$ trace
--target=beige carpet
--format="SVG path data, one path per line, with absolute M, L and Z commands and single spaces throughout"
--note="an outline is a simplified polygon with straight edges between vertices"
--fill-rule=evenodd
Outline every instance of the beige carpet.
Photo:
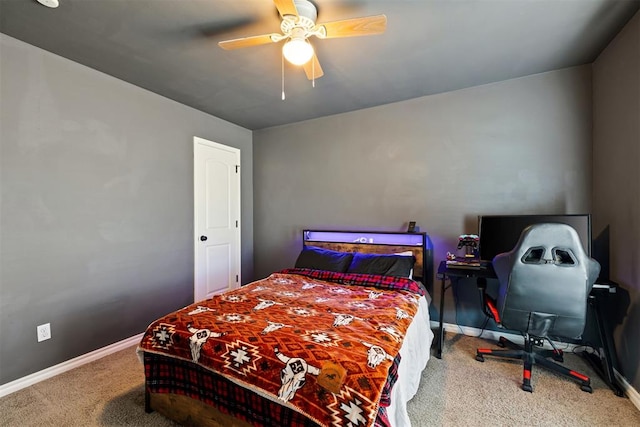
M 577 384 L 535 367 L 533 377 L 534 394 L 520 391 L 521 365 L 489 358 L 483 363 L 475 361 L 475 347 L 490 345 L 485 341 L 460 335 L 447 334 L 443 359 L 432 358 L 422 375 L 421 385 L 417 395 L 408 405 L 413 427 L 431 426 L 526 425 L 581 426 L 640 426 L 640 411 L 626 398 L 619 398 L 595 375 L 583 360 L 573 355 L 568 355 L 565 365 L 592 375 L 593 394 L 583 393 Z M 157 413 L 149 414 L 144 413 L 143 371 L 132 347 L 12 394 L 0 399 L 0 426 L 175 426 Z
M 591 376 L 593 394 L 582 392 L 578 384 L 537 366 L 533 367 L 532 382 L 534 393 L 521 391 L 522 363 L 486 357 L 484 364 L 475 360 L 476 347 L 498 348 L 492 342 L 462 335 L 447 334 L 442 360 L 432 357 L 423 373 L 419 392 L 408 404 L 413 426 L 472 426 L 489 425 L 512 426 L 640 426 L 640 412 L 628 398 L 617 397 L 582 358 L 573 354 L 565 354 L 564 365 Z

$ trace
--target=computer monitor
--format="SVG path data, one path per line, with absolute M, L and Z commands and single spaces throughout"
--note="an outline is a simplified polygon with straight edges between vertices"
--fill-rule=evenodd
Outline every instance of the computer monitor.
M 479 253 L 481 260 L 491 261 L 499 253 L 507 252 L 513 249 L 518 241 L 522 231 L 529 225 L 541 223 L 563 223 L 572 226 L 577 232 L 586 253 L 591 257 L 591 214 L 567 214 L 565 215 L 482 215 L 478 217 L 479 243 Z

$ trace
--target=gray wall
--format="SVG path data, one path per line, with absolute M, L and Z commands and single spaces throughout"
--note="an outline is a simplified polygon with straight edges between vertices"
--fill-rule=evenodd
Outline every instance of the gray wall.
M 599 56 L 593 65 L 594 129 L 594 180 L 593 184 L 594 236 L 600 234 L 608 238 L 606 242 L 610 248 L 610 260 L 609 275 L 612 280 L 619 283 L 629 294 L 630 303 L 626 316 L 615 332 L 615 340 L 622 372 L 636 390 L 640 390 L 640 12 L 634 17 Z
M 253 223 L 252 132 L 44 51 L 0 33 L 0 129 L 1 147 L 0 170 L 0 385 L 142 332 L 153 319 L 193 301 L 193 135 L 240 148 L 242 163 L 242 276 L 246 282 L 253 277 Z M 36 343 L 36 325 L 51 322 L 52 340 Z
M 477 216 L 481 214 L 556 213 L 584 213 L 590 211 L 591 175 L 591 67 L 587 65 L 522 78 L 254 132 L 254 172 L 255 268 L 257 277 L 293 265 L 301 246 L 301 230 L 306 227 L 364 230 L 405 230 L 408 220 L 415 220 L 422 230 L 429 233 L 435 247 L 435 266 L 441 261 L 448 250 L 454 250 L 459 233 L 477 233 Z M 449 296 L 444 321 L 478 327 L 483 319 L 475 286 L 458 292 L 458 314 Z

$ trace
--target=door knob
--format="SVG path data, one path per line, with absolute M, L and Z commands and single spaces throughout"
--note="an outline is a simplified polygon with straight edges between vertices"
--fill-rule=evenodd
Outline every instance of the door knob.
M 200 239 L 201 241 L 205 241 L 207 240 L 207 236 L 203 235 L 201 237 L 200 235 Z

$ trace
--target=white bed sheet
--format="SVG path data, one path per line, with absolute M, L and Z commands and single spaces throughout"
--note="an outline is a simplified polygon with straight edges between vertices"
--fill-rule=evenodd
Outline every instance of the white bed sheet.
M 420 298 L 418 310 L 406 333 L 403 343 L 400 349 L 401 360 L 398 369 L 398 379 L 391 392 L 391 402 L 387 410 L 388 417 L 392 427 L 410 427 L 411 425 L 406 406 L 408 401 L 412 399 L 418 390 L 422 373 L 430 357 L 431 346 L 434 336 L 430 328 L 429 305 L 431 298 L 427 295 Z

